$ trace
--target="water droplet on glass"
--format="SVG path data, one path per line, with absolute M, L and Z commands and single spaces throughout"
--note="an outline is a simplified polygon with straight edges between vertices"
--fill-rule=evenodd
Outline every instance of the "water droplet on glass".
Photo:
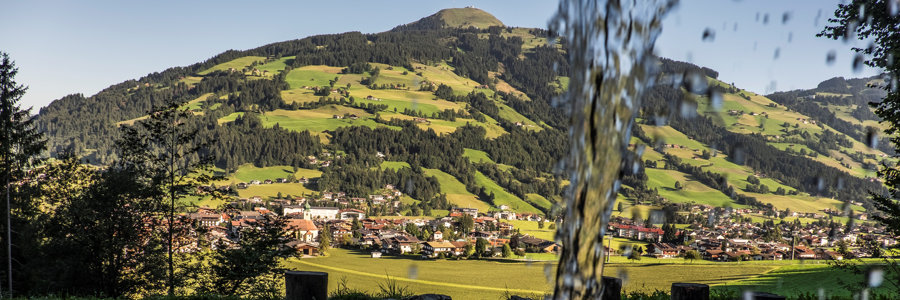
M 782 24 L 787 24 L 789 21 L 791 17 L 791 13 L 789 12 L 784 12 L 782 16 Z
M 745 300 L 751 300 L 755 299 L 754 294 L 755 293 L 751 290 L 744 290 L 742 294 L 742 299 Z
M 755 16 L 755 19 L 758 23 L 760 20 L 760 14 L 758 11 Z
M 821 288 L 821 287 L 817 289 L 817 293 L 818 297 L 819 300 L 825 300 L 826 298 L 825 292 L 824 288 Z
M 867 131 L 865 140 L 868 147 L 873 148 L 877 148 L 879 139 L 879 135 L 878 130 L 872 127 L 867 127 Z
M 822 11 L 823 10 L 819 9 L 814 19 L 814 27 L 819 27 L 819 21 L 822 15 Z
M 747 156 L 745 151 L 742 146 L 738 145 L 738 146 L 733 147 L 731 156 L 734 163 L 741 165 L 745 164 Z
M 723 99 L 722 92 L 718 89 L 709 89 L 708 96 L 710 100 L 711 107 L 712 107 L 714 111 L 721 111 L 723 103 Z
M 687 118 L 692 118 L 697 116 L 698 103 L 692 99 L 682 99 L 680 107 L 680 113 L 682 117 Z
M 650 211 L 649 220 L 651 224 L 661 224 L 666 223 L 665 213 L 661 210 L 660 210 L 655 209 Z
M 738 29 L 738 23 L 734 23 L 733 27 L 733 31 L 737 31 Z
M 815 181 L 816 187 L 818 191 L 821 191 L 825 189 L 825 180 L 823 177 L 819 176 L 818 176 L 814 179 Z
M 768 13 L 767 13 L 763 15 L 763 24 L 768 24 L 769 18 L 769 17 Z
M 866 19 L 866 5 L 864 4 L 860 4 L 859 7 L 858 11 L 858 15 L 857 17 L 859 21 L 862 21 Z
M 844 34 L 842 38 L 843 43 L 847 43 L 850 41 L 855 39 L 856 35 L 856 29 L 859 23 L 855 20 L 851 20 L 851 21 L 847 23 L 847 29 Z
M 411 279 L 417 279 L 418 273 L 418 268 L 416 264 L 413 264 L 408 267 L 408 278 Z
M 715 40 L 715 32 L 714 30 L 710 28 L 706 28 L 703 33 L 702 36 L 702 41 L 707 42 L 711 42 Z
M 780 54 L 780 48 L 776 48 L 774 52 L 773 60 L 777 60 L 779 58 Z
M 621 279 L 622 283 L 622 284 L 624 287 L 629 278 L 628 273 L 624 268 L 620 268 L 617 273 L 617 276 Z
M 831 65 L 833 65 L 836 59 L 836 54 L 835 50 L 829 50 L 827 54 L 826 55 L 826 64 Z
M 545 278 L 546 278 L 548 283 L 552 283 L 554 278 L 552 272 L 552 268 L 550 264 L 545 264 L 544 267 L 544 272 Z
M 884 272 L 882 269 L 878 268 L 872 268 L 868 273 L 868 279 L 867 277 L 868 286 L 873 288 L 877 287 L 881 285 L 884 279 Z
M 686 90 L 692 93 L 701 95 L 706 93 L 708 85 L 707 81 L 704 75 L 698 72 L 692 72 L 687 72 L 684 76 L 684 83 Z
M 860 54 L 856 54 L 854 58 L 852 67 L 853 71 L 853 72 L 857 73 L 861 71 L 863 67 L 864 59 L 862 55 Z
M 837 180 L 836 190 L 841 190 L 843 189 L 845 185 L 845 181 L 843 177 L 839 177 Z
M 415 185 L 413 180 L 412 179 L 408 179 L 406 183 L 406 192 L 408 195 L 413 193 L 415 189 Z
M 790 43 L 792 42 L 793 34 L 794 33 L 790 32 L 788 34 L 787 42 Z
M 900 10 L 900 0 L 887 0 L 887 6 L 889 15 L 893 17 L 897 15 Z
M 622 253 L 622 256 L 626 257 L 630 256 L 633 250 L 633 246 L 630 244 L 626 244 L 628 245 L 622 245 L 621 244 L 620 249 Z

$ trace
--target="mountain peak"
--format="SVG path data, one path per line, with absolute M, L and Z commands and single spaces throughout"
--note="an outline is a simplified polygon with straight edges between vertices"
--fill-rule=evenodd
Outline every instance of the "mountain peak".
M 453 8 L 443 9 L 434 14 L 409 24 L 399 26 L 394 30 L 403 29 L 427 29 L 452 28 L 466 28 L 470 27 L 483 28 L 487 28 L 493 26 L 505 26 L 503 23 L 491 14 L 487 12 L 477 8 L 469 6 L 464 8 Z

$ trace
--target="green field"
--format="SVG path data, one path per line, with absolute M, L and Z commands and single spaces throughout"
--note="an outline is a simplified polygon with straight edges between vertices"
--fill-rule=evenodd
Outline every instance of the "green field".
M 447 198 L 451 204 L 460 207 L 476 208 L 483 213 L 487 211 L 492 207 L 488 204 L 480 200 L 474 195 L 466 190 L 465 185 L 456 178 L 449 174 L 437 169 L 432 169 L 422 168 L 426 176 L 432 176 L 437 178 L 440 184 L 442 193 L 445 193 Z
M 315 86 L 328 86 L 330 81 L 340 77 L 339 71 L 343 68 L 317 65 L 315 66 L 304 66 L 290 71 L 285 78 L 291 89 L 299 89 L 304 86 L 312 87 Z
M 464 148 L 464 152 L 463 156 L 467 158 L 472 162 L 479 163 L 495 163 L 489 156 L 486 152 L 479 150 L 472 149 L 468 148 Z
M 835 269 L 826 264 L 809 264 L 805 265 L 791 265 L 782 267 L 757 277 L 734 281 L 715 287 L 721 290 L 732 290 L 736 292 L 747 290 L 763 291 L 786 296 L 797 296 L 802 293 L 808 293 L 815 294 L 820 289 L 824 290 L 826 297 L 836 296 L 843 297 L 851 297 L 851 292 L 842 285 L 842 281 L 856 288 L 864 286 L 863 276 Z M 884 295 L 890 292 L 886 289 L 874 289 L 874 292 Z
M 552 241 L 554 240 L 555 230 L 551 230 L 547 228 L 550 224 L 550 222 L 545 222 L 545 227 L 542 229 L 540 229 L 537 221 L 517 220 L 501 220 L 501 222 L 512 224 L 514 228 L 519 230 L 523 234 L 527 234 L 539 238 Z
M 549 200 L 542 196 L 538 194 L 532 193 L 528 193 L 525 200 L 532 205 L 541 209 L 548 210 L 552 207 L 553 203 Z
M 252 185 L 245 189 L 238 189 L 238 195 L 242 198 L 247 198 L 257 196 L 261 197 L 264 199 L 272 197 L 276 197 L 280 193 L 284 196 L 290 195 L 294 196 L 311 195 L 317 192 L 304 187 L 301 183 L 275 183 L 271 184 Z
M 389 161 L 383 161 L 380 166 L 382 170 L 391 169 L 396 171 L 402 168 L 410 168 L 410 166 L 407 162 Z
M 239 58 L 223 63 L 216 65 L 211 68 L 197 73 L 199 75 L 206 75 L 214 71 L 226 71 L 230 68 L 233 68 L 240 72 L 244 67 L 250 66 L 254 62 L 262 62 L 266 59 L 264 57 L 256 56 L 247 56 Z
M 694 179 L 690 175 L 673 170 L 654 169 L 649 168 L 645 170 L 648 177 L 647 186 L 651 188 L 657 188 L 660 196 L 677 203 L 692 203 L 703 204 L 721 207 L 747 207 L 733 203 L 733 200 L 720 191 L 711 188 Z M 675 190 L 674 185 L 677 180 L 684 187 L 680 190 Z
M 273 180 L 277 178 L 288 178 L 292 173 L 298 179 L 302 177 L 309 178 L 317 178 L 321 176 L 322 172 L 317 170 L 298 168 L 297 172 L 293 172 L 293 167 L 285 166 L 277 166 L 258 168 L 250 164 L 246 164 L 239 167 L 232 178 L 242 182 L 249 182 L 253 180 L 264 180 L 268 179 Z
M 292 60 L 296 57 L 292 56 L 284 57 L 279 59 L 266 63 L 257 67 L 261 71 L 268 71 L 270 76 L 274 76 L 287 67 L 287 62 Z
M 477 186 L 484 187 L 487 191 L 487 193 L 494 193 L 494 198 L 493 202 L 495 206 L 503 205 L 509 205 L 511 209 L 517 212 L 522 212 L 541 213 L 541 211 L 513 194 L 505 190 L 495 182 L 477 170 L 475 173 L 475 182 Z
M 342 278 L 346 278 L 349 287 L 373 293 L 378 292 L 378 285 L 384 283 L 388 275 L 417 294 L 432 293 L 449 295 L 455 299 L 499 299 L 507 291 L 513 294 L 528 296 L 539 296 L 552 288 L 545 274 L 545 268 L 555 275 L 555 263 L 551 262 L 535 263 L 470 260 L 451 261 L 445 260 L 423 260 L 414 258 L 385 256 L 381 258 L 370 258 L 368 254 L 352 250 L 332 249 L 330 255 L 326 257 L 303 259 L 290 259 L 284 264 L 287 268 L 295 270 L 329 272 L 329 290 L 333 290 Z
M 383 284 L 386 276 L 392 277 L 415 293 L 436 293 L 449 295 L 455 299 L 498 299 L 507 289 L 512 294 L 527 296 L 550 291 L 556 268 L 556 262 L 515 262 L 491 260 L 422 260 L 413 256 L 370 258 L 367 252 L 343 249 L 332 249 L 327 257 L 288 260 L 284 266 L 293 270 L 329 272 L 329 289 L 334 290 L 341 278 L 346 278 L 349 287 L 373 293 L 378 292 L 378 284 Z M 625 278 L 624 291 L 639 291 L 668 290 L 673 282 L 687 282 L 709 284 L 716 290 L 732 290 L 741 291 L 747 288 L 786 295 L 795 295 L 800 292 L 815 293 L 819 287 L 825 288 L 828 294 L 845 293 L 844 289 L 836 282 L 837 278 L 850 279 L 854 277 L 831 269 L 825 263 L 814 261 L 803 264 L 789 261 L 758 261 L 731 263 L 700 261 L 689 262 L 679 258 L 669 259 L 656 259 L 645 257 L 638 261 L 630 261 L 620 256 L 613 256 L 604 271 L 604 275 Z M 538 258 L 552 258 L 552 255 L 539 255 Z

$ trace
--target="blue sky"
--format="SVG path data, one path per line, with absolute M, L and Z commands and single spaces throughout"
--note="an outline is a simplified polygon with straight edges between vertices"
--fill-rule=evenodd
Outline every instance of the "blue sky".
M 62 96 L 73 93 L 93 94 L 109 85 L 175 66 L 182 66 L 201 61 L 229 49 L 248 49 L 274 42 L 305 37 L 310 35 L 351 31 L 380 32 L 431 14 L 443 8 L 473 5 L 489 12 L 509 26 L 545 27 L 557 6 L 556 1 L 355 1 L 338 0 L 334 1 L 88 1 L 6 1 L 0 13 L 0 51 L 8 52 L 21 69 L 17 81 L 30 87 L 23 104 L 37 109 Z M 814 37 L 834 10 L 839 0 L 770 1 L 683 0 L 679 8 L 665 19 L 664 30 L 656 46 L 659 55 L 675 59 L 688 61 L 718 70 L 722 80 L 756 92 L 814 87 L 818 82 L 836 76 L 855 77 L 875 75 L 875 70 L 852 71 L 848 44 Z M 700 38 L 706 27 L 715 30 L 715 40 L 705 42 Z M 834 49 L 838 55 L 834 65 L 825 64 L 826 52 Z M 782 24 L 782 17 L 786 11 L 790 14 L 789 22 Z M 766 26 L 761 21 L 765 13 L 770 16 Z M 780 49 L 778 59 L 774 59 L 775 48 Z

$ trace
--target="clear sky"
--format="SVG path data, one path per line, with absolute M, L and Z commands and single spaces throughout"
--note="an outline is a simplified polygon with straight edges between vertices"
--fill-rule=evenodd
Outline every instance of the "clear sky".
M 494 15 L 508 26 L 545 27 L 557 6 L 556 1 L 358 1 L 168 1 L 4 1 L 0 10 L 0 51 L 8 52 L 21 70 L 16 80 L 31 87 L 24 98 L 24 105 L 39 108 L 67 94 L 80 93 L 91 95 L 110 85 L 175 66 L 183 66 L 202 61 L 229 49 L 248 49 L 274 42 L 300 38 L 316 34 L 358 31 L 368 33 L 385 31 L 397 25 L 411 22 L 445 8 L 473 5 Z M 852 71 L 848 44 L 813 37 L 834 10 L 839 0 L 770 1 L 683 0 L 678 9 L 666 18 L 663 34 L 657 44 L 658 55 L 688 61 L 718 70 L 722 80 L 759 93 L 780 90 L 815 87 L 818 82 L 835 76 L 858 77 L 877 74 L 872 70 Z M 704 42 L 701 38 L 707 27 L 715 32 L 715 40 Z M 825 56 L 830 49 L 838 54 L 834 64 L 827 66 Z M 782 15 L 789 12 L 789 20 L 782 24 Z M 768 24 L 761 23 L 765 13 L 769 16 Z M 774 59 L 775 48 L 780 49 L 778 58 Z

